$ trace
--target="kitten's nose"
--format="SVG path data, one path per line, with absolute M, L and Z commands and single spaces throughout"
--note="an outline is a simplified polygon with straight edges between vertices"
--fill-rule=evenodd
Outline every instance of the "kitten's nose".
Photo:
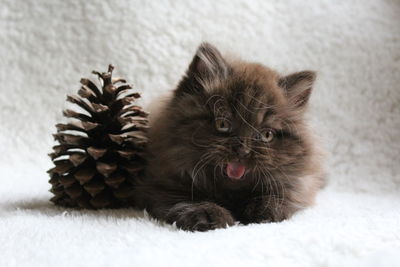
M 240 157 L 244 157 L 248 155 L 250 152 L 251 151 L 246 142 L 243 138 L 238 138 L 239 143 L 238 144 L 236 151 L 237 153 Z
M 251 150 L 250 149 L 247 145 L 241 145 L 238 150 L 237 152 L 240 157 L 244 157 L 249 155 L 247 154 L 249 154 Z

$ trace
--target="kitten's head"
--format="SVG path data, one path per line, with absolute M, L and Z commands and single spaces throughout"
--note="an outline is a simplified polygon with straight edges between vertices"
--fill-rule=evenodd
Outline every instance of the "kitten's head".
M 194 180 L 223 179 L 232 182 L 241 181 L 262 175 L 301 175 L 309 163 L 310 147 L 307 129 L 303 122 L 303 114 L 309 98 L 316 73 L 309 71 L 298 72 L 284 77 L 270 69 L 259 64 L 239 62 L 228 62 L 214 46 L 204 43 L 199 48 L 190 65 L 186 75 L 180 83 L 169 106 L 169 129 L 173 134 L 170 140 L 171 152 L 168 156 L 170 161 L 174 161 L 177 168 L 183 168 Z

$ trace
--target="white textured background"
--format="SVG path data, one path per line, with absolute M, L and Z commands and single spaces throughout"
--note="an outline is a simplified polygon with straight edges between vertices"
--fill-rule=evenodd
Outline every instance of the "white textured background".
M 384 265 L 400 261 L 394 252 L 400 246 L 400 1 L 231 1 L 166 1 L 0 0 L 0 266 L 33 265 L 107 265 L 112 263 L 123 266 L 151 264 L 176 266 L 180 263 L 204 266 L 208 263 L 286 266 L 325 266 Z M 109 63 L 116 65 L 116 74 L 125 77 L 142 92 L 144 105 L 176 85 L 200 41 L 209 41 L 225 52 L 238 55 L 244 59 L 261 62 L 285 73 L 307 69 L 318 70 L 319 76 L 312 100 L 310 115 L 316 132 L 322 137 L 330 154 L 328 162 L 330 186 L 319 198 L 317 206 L 284 223 L 233 228 L 202 234 L 187 234 L 149 221 L 139 212 L 125 211 L 80 212 L 55 208 L 46 202 L 49 197 L 46 170 L 52 165 L 46 155 L 53 143 L 51 135 L 55 130 L 54 124 L 60 120 L 66 94 L 77 92 L 80 77 L 89 77 L 92 69 L 104 71 Z

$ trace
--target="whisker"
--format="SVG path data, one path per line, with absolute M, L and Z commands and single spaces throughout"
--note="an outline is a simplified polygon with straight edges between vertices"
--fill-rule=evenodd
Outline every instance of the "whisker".
M 286 192 L 284 184 L 279 180 L 278 180 L 282 188 L 282 192 L 283 196 L 282 197 L 282 201 L 281 205 L 282 205 L 285 197 Z M 281 168 L 278 166 L 276 166 L 277 170 L 278 170 L 282 173 L 281 174 L 285 176 L 285 177 L 287 181 L 289 179 L 285 172 L 283 172 Z
M 280 198 L 280 192 L 279 190 L 277 181 L 267 169 L 264 169 L 264 170 L 268 175 L 271 186 L 271 190 L 272 188 L 272 182 L 274 185 L 275 190 L 273 190 L 274 194 L 272 194 L 273 196 L 274 203 L 275 207 L 276 207 L 278 203 L 278 199 Z M 276 195 L 275 193 L 276 191 Z
M 249 112 L 254 114 L 258 112 L 252 111 L 245 106 L 244 104 L 239 101 L 238 103 L 246 110 Z
M 192 180 L 191 191 L 191 195 L 193 201 L 194 199 L 194 185 L 196 181 L 197 176 L 201 169 L 204 168 L 205 165 L 209 163 L 211 155 L 210 153 L 205 153 L 195 165 L 192 171 L 191 176 Z M 201 163 L 205 163 L 204 164 L 200 166 Z M 197 172 L 196 170 L 197 168 Z
M 244 94 L 253 100 L 259 103 L 259 104 L 263 104 L 261 105 L 265 107 L 259 108 L 255 108 L 258 109 L 264 109 L 273 108 L 277 106 L 278 105 L 273 105 L 267 104 L 258 99 L 253 96 L 252 96 L 247 93 L 242 93 Z
M 256 133 L 261 134 L 258 130 L 259 129 L 257 129 L 249 123 L 247 121 L 240 113 L 236 108 L 237 107 L 232 106 L 235 111 L 236 111 L 238 116 L 242 119 L 242 121 L 255 131 Z
M 268 186 L 269 190 L 268 194 L 267 195 L 268 198 L 266 204 L 265 202 L 264 212 L 266 208 L 270 206 L 270 202 L 275 199 L 274 196 L 273 192 L 274 192 L 271 181 L 272 180 L 268 178 L 269 176 L 263 171 L 265 170 L 260 169 L 260 171 L 263 175 L 263 179 Z
M 204 105 L 204 106 L 207 105 L 210 100 L 215 97 L 219 97 L 224 98 L 220 95 L 218 94 L 214 94 L 210 96 L 206 101 Z

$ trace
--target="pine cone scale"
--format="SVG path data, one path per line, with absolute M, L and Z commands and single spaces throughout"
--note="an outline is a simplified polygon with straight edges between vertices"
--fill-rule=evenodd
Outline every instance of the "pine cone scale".
M 107 151 L 107 149 L 102 148 L 98 148 L 91 146 L 87 148 L 87 151 L 90 156 L 96 160 L 102 157 Z

